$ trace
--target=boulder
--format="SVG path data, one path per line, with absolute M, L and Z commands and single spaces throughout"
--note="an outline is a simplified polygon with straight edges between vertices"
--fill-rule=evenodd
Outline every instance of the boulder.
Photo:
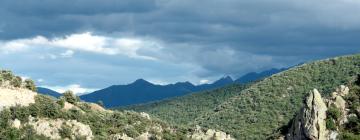
M 349 91 L 349 88 L 346 86 L 342 85 L 338 88 L 337 88 L 336 92 L 340 94 L 339 95 L 343 97 L 347 95 L 348 95 Z
M 189 138 L 193 140 L 236 140 L 229 135 L 224 132 L 211 129 L 209 129 L 205 132 L 202 130 L 200 126 L 197 126 L 194 132 L 190 135 L 188 135 Z
M 309 139 L 314 140 L 326 140 L 328 136 L 328 133 L 326 129 L 326 120 L 325 122 L 326 116 L 327 107 L 326 105 L 321 97 L 321 95 L 316 88 L 312 91 L 310 91 L 310 95 L 306 98 L 305 105 L 301 110 L 299 114 L 294 118 L 293 124 L 289 131 L 289 134 L 287 134 L 286 139 L 297 140 Z
M 21 127 L 21 124 L 20 120 L 16 119 L 12 121 L 11 126 L 18 129 Z
M 133 138 L 129 137 L 125 134 L 118 134 L 111 136 L 111 139 L 114 140 L 133 140 Z
M 77 120 L 68 120 L 58 119 L 52 120 L 54 119 L 38 118 L 36 119 L 30 116 L 29 119 L 29 125 L 33 126 L 34 129 L 37 134 L 46 136 L 47 137 L 51 139 L 61 139 L 61 137 L 58 130 L 62 129 L 62 125 L 65 125 L 70 126 L 71 130 L 71 139 L 76 139 L 77 136 L 85 137 L 87 139 L 85 140 L 89 140 L 93 139 L 92 131 L 91 130 L 90 126 L 81 123 L 76 121 Z

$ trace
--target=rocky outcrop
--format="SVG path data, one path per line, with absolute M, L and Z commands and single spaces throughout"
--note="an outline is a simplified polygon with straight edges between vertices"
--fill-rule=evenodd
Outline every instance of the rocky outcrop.
M 328 106 L 334 106 L 340 110 L 341 114 L 340 118 L 336 121 L 339 121 L 339 125 L 342 125 L 348 121 L 347 117 L 348 111 L 348 109 L 346 109 L 346 101 L 344 99 L 345 96 L 349 94 L 349 88 L 343 85 L 336 89 L 336 92 L 333 92 L 331 95 L 331 97 L 328 101 Z
M 308 98 L 306 98 L 305 105 L 301 110 L 299 114 L 296 117 L 293 122 L 293 126 L 290 129 L 289 133 L 286 138 L 286 139 L 295 140 L 312 139 L 310 140 L 326 140 L 327 138 L 328 132 L 326 129 L 326 115 L 327 107 L 323 100 L 322 101 L 321 94 L 317 91 L 319 90 L 314 89 L 314 90 L 310 92 L 310 94 Z
M 59 131 L 61 131 L 62 128 L 63 130 L 63 125 L 69 126 L 71 130 L 71 139 L 75 139 L 78 137 L 83 137 L 87 139 L 85 140 L 91 140 L 93 137 L 92 132 L 89 126 L 76 121 L 77 120 L 68 120 L 58 119 L 54 120 L 50 119 L 41 119 L 37 118 L 29 117 L 29 122 L 28 124 L 33 127 L 36 133 L 40 135 L 43 135 L 50 138 L 51 139 L 61 139 L 61 137 Z
M 197 126 L 194 132 L 190 135 L 188 135 L 189 138 L 193 140 L 236 140 L 229 135 L 224 132 L 220 131 L 213 130 L 211 129 L 206 130 L 208 131 L 203 131 L 201 127 Z
M 305 105 L 294 119 L 286 137 L 286 139 L 291 140 L 300 140 L 304 139 L 317 140 L 336 140 L 339 134 L 338 130 L 338 126 L 345 124 L 348 120 L 347 118 L 352 115 L 348 115 L 348 111 L 344 97 L 349 94 L 349 88 L 343 85 L 338 88 L 331 94 L 330 98 L 326 99 L 322 99 L 321 94 L 315 89 L 311 91 L 309 96 L 306 99 Z M 327 113 L 327 109 L 334 108 L 334 107 L 339 110 L 340 114 L 339 118 L 335 119 L 331 118 L 332 117 L 328 118 Z M 333 128 L 329 131 L 326 127 L 326 119 L 333 121 L 337 128 Z
M 18 105 L 21 106 L 29 106 L 29 104 L 34 103 L 35 103 L 35 96 L 38 94 L 34 92 L 26 89 L 18 88 L 12 88 L 0 87 L 0 111 L 4 109 L 5 108 Z

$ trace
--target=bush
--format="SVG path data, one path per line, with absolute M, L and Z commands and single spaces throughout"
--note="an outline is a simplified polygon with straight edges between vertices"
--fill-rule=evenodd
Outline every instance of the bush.
M 19 87 L 17 88 L 21 87 L 22 81 L 21 77 L 17 76 L 15 77 L 11 80 L 10 84 L 15 87 Z
M 342 134 L 341 133 L 340 138 L 342 140 L 359 140 L 360 139 L 360 135 L 353 134 L 353 133 L 346 132 Z
M 329 118 L 327 118 L 326 121 L 326 128 L 332 130 L 336 130 L 336 128 L 337 128 L 335 123 L 333 119 Z
M 57 118 L 61 115 L 60 112 L 61 107 L 50 97 L 45 95 L 37 95 L 35 98 L 35 103 L 32 110 L 35 111 L 39 111 L 37 112 L 29 112 L 32 114 L 36 114 L 41 117 L 53 118 Z
M 327 113 L 327 117 L 329 117 L 335 120 L 335 121 L 339 119 L 341 116 L 341 112 L 338 108 L 333 105 L 331 105 L 328 109 L 326 113 Z
M 62 139 L 63 138 L 71 138 L 72 132 L 71 127 L 64 123 L 63 123 L 61 127 L 61 129 L 59 129 L 59 133 Z
M 59 105 L 61 106 L 59 107 L 63 108 L 65 105 L 65 99 L 62 98 L 58 100 L 55 102 Z
M 77 96 L 76 97 L 72 91 L 65 91 L 67 92 L 63 93 L 63 97 L 65 100 L 66 101 L 72 104 L 76 104 L 77 101 L 78 103 L 79 99 Z
M 25 88 L 26 88 L 33 91 L 37 91 L 37 89 L 34 82 L 32 80 L 28 79 L 26 79 L 25 82 Z

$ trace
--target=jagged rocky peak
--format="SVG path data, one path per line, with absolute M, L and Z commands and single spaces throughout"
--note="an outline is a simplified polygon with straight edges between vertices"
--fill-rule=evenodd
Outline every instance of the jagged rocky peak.
M 321 95 L 317 89 L 312 90 L 308 96 L 305 100 L 305 106 L 301 109 L 293 120 L 286 136 L 285 136 L 280 139 L 295 140 L 301 140 L 305 139 L 316 140 L 334 140 L 338 139 L 339 133 L 339 127 L 347 123 L 349 117 L 348 112 L 347 103 L 344 97 L 349 94 L 349 88 L 343 85 L 342 85 L 335 90 L 328 99 L 322 99 Z

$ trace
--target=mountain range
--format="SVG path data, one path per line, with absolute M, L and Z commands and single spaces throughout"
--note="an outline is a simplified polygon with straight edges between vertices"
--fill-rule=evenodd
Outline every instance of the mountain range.
M 130 105 L 147 103 L 161 100 L 174 97 L 182 96 L 190 93 L 197 92 L 219 88 L 228 85 L 236 83 L 243 84 L 258 80 L 272 75 L 282 71 L 287 70 L 285 68 L 281 69 L 277 69 L 273 68 L 259 73 L 254 72 L 246 74 L 235 80 L 233 80 L 230 76 L 226 76 L 212 83 L 208 84 L 195 85 L 189 82 L 180 82 L 173 84 L 164 85 L 160 85 L 154 84 L 143 79 L 139 79 L 130 84 L 126 85 L 115 85 L 80 96 L 81 99 L 88 102 L 97 102 L 102 101 L 105 107 L 109 108 L 113 107 L 126 106 Z M 48 88 L 38 87 L 38 92 L 44 94 L 56 97 L 58 97 L 62 95 Z
M 309 139 L 320 140 L 325 139 L 356 140 L 360 139 L 360 55 L 351 55 L 312 62 L 297 66 L 271 76 L 245 84 L 234 83 L 211 90 L 207 90 L 145 104 L 124 107 L 107 110 L 96 104 L 83 102 L 71 92 L 64 93 L 60 99 L 37 94 L 34 82 L 27 80 L 27 82 L 7 71 L 0 71 L 0 139 L 142 139 L 146 140 L 155 139 L 201 139 L 205 140 L 218 139 L 228 140 L 241 139 L 285 139 L 290 140 Z M 154 89 L 158 86 L 141 79 L 129 84 L 139 91 L 145 91 Z M 186 85 L 191 87 L 191 83 L 186 82 L 179 85 Z M 222 81 L 228 81 L 229 77 L 224 77 Z M 175 86 L 175 84 L 165 86 Z M 124 90 L 127 85 L 123 85 Z
M 243 84 L 236 84 L 227 86 L 214 90 L 194 93 L 179 97 L 173 98 L 151 103 L 118 108 L 120 110 L 132 110 L 138 112 L 145 112 L 155 117 L 174 125 L 187 126 L 199 126 L 223 131 L 233 136 L 237 139 L 281 139 L 298 140 L 293 138 L 284 138 L 291 126 L 293 122 L 295 126 L 302 126 L 293 128 L 309 134 L 308 131 L 315 132 L 318 128 L 318 122 L 312 123 L 315 128 L 309 131 L 307 127 L 312 126 L 305 122 L 295 122 L 295 117 L 303 107 L 311 103 L 304 100 L 314 89 L 318 90 L 324 98 L 329 97 L 334 100 L 334 91 L 346 91 L 337 89 L 341 85 L 346 85 L 350 86 L 350 94 L 354 95 L 343 98 L 354 102 L 351 104 L 347 104 L 342 100 L 338 101 L 344 106 L 359 110 L 346 115 L 338 110 L 330 109 L 325 113 L 323 111 L 322 115 L 333 116 L 332 120 L 326 119 L 326 128 L 331 128 L 335 131 L 343 131 L 337 132 L 333 139 L 359 139 L 360 118 L 360 92 L 360 88 L 353 85 L 360 85 L 360 55 L 354 55 L 350 56 L 338 57 L 308 63 L 290 68 L 290 69 L 263 79 L 259 81 L 252 82 L 244 86 Z M 348 117 L 353 116 L 345 128 L 335 126 L 339 124 L 336 118 Z M 304 120 L 317 121 L 316 116 L 307 114 Z M 301 137 L 297 139 L 317 139 L 319 138 L 303 137 L 294 133 L 294 135 Z M 320 108 L 309 106 L 310 109 L 315 108 L 315 110 Z M 319 124 L 324 125 L 324 121 Z

